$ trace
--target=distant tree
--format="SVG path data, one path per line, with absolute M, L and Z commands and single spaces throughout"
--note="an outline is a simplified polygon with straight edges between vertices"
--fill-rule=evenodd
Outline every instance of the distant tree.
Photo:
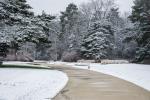
M 135 0 L 134 3 L 133 9 L 132 11 L 132 15 L 129 17 L 131 20 L 136 26 L 138 30 L 136 35 L 133 38 L 137 40 L 138 46 L 136 53 L 136 61 L 141 61 L 145 59 L 150 58 L 150 0 Z
M 113 24 L 114 27 L 122 28 L 124 24 L 123 21 L 124 20 L 120 17 L 119 12 L 119 8 L 114 7 L 109 10 L 111 11 L 109 11 L 106 19 Z
M 94 21 L 106 19 L 108 15 L 111 10 L 115 5 L 114 0 L 91 0 L 91 4 L 90 4 L 92 8 L 93 15 L 92 20 L 94 20 Z
M 108 19 L 108 17 L 112 16 L 110 14 L 110 13 L 113 7 L 114 8 L 115 8 L 115 3 L 114 0 L 91 0 L 91 1 L 87 3 L 83 3 L 80 7 L 80 10 L 84 16 L 87 22 L 89 28 L 90 26 L 90 24 L 95 21 L 98 21 Z M 115 10 L 117 9 L 115 9 L 113 9 Z M 111 14 L 113 14 L 112 12 Z
M 60 20 L 61 30 L 61 34 L 59 36 L 60 41 L 64 48 L 61 47 L 62 54 L 64 51 L 68 51 L 72 50 L 70 51 L 77 49 L 78 45 L 78 41 L 77 39 L 79 34 L 78 33 L 78 22 L 79 12 L 77 6 L 75 4 L 71 3 L 71 5 L 70 3 L 64 12 L 61 12 Z

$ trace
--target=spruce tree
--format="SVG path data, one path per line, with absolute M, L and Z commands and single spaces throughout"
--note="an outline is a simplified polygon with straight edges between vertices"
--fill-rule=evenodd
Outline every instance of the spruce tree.
M 150 0 L 135 0 L 134 3 L 133 9 L 132 11 L 132 15 L 130 17 L 131 21 L 138 27 L 138 30 L 136 38 L 138 45 L 138 47 L 136 53 L 136 61 L 141 61 L 145 59 L 150 58 Z
M 85 37 L 83 41 L 81 50 L 83 57 L 85 57 L 87 59 L 92 59 L 99 60 L 103 59 L 110 58 L 111 52 L 113 48 L 113 45 L 114 33 L 111 27 L 110 23 L 109 23 L 106 21 L 99 21 L 101 22 L 96 22 L 92 25 L 91 26 L 89 30 L 89 32 Z

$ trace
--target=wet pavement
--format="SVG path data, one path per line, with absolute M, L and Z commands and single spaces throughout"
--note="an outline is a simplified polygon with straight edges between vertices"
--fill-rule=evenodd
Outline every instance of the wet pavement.
M 150 91 L 148 91 L 142 88 L 124 80 L 108 75 L 103 74 L 101 73 L 85 70 L 73 68 L 68 66 L 67 68 L 65 65 L 51 65 L 51 69 L 56 70 L 62 71 L 66 73 L 67 73 L 68 77 L 69 77 L 69 81 L 67 85 L 53 100 L 150 100 Z

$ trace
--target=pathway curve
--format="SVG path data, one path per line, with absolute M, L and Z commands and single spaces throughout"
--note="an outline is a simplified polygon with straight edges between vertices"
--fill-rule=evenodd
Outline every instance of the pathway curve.
M 150 100 L 150 92 L 129 82 L 123 80 L 109 75 L 107 75 L 100 73 L 86 70 L 73 68 L 71 67 L 66 67 L 58 65 L 51 65 L 51 69 L 58 70 L 62 71 L 68 74 L 69 80 L 68 84 L 67 85 L 53 100 Z

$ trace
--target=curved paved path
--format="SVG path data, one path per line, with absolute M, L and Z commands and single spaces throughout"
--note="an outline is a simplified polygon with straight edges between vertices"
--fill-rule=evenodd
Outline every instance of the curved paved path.
M 86 70 L 71 68 L 72 67 L 55 66 L 56 67 L 51 67 L 51 69 L 54 69 L 62 71 L 68 74 L 68 75 L 70 79 L 67 85 L 53 100 L 150 100 L 150 92 L 145 90 L 142 88 L 135 85 L 131 83 L 120 79 L 109 75 L 107 75 L 100 73 L 95 72 Z M 51 65 L 53 66 L 55 65 Z

